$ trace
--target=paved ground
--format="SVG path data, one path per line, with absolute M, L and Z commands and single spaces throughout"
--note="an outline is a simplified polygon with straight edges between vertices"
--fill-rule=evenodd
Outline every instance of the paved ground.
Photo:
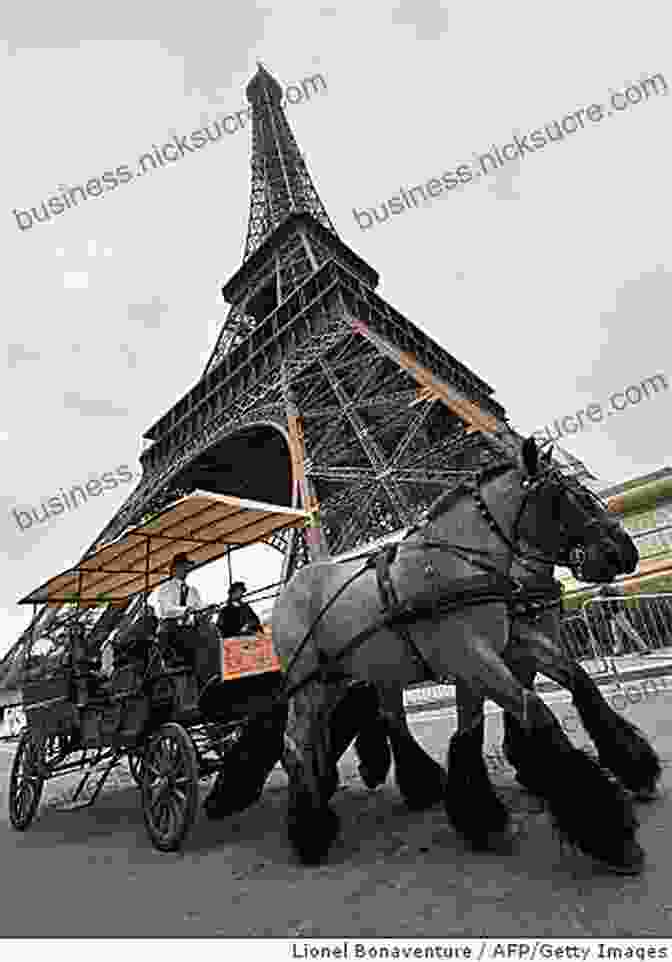
M 408 814 L 392 782 L 371 794 L 358 781 L 350 753 L 341 764 L 344 786 L 334 801 L 343 822 L 343 833 L 323 868 L 305 869 L 296 864 L 284 838 L 285 778 L 280 770 L 273 773 L 261 802 L 245 813 L 217 825 L 200 820 L 183 855 L 161 855 L 152 849 L 145 835 L 137 790 L 122 783 L 107 791 L 95 809 L 71 814 L 56 813 L 49 806 L 56 784 L 47 795 L 37 821 L 26 834 L 17 834 L 7 825 L 7 775 L 13 747 L 0 744 L 0 863 L 3 867 L 0 930 L 4 937 L 36 936 L 423 937 L 670 937 L 672 930 L 672 803 L 669 797 L 640 809 L 641 839 L 650 859 L 646 873 L 636 880 L 596 874 L 590 861 L 562 853 L 537 802 L 517 788 L 509 773 L 500 767 L 494 779 L 524 829 L 516 853 L 509 856 L 473 855 L 457 839 L 440 807 L 423 814 Z M 672 762 L 672 694 L 662 693 L 624 711 L 646 731 L 664 760 Z M 413 715 L 412 725 L 423 745 L 441 761 L 455 723 L 451 709 Z M 487 736 L 490 749 L 501 743 L 500 715 L 488 715 Z M 551 694 L 546 698 L 562 718 L 568 711 L 565 697 Z M 665 767 L 664 788 L 672 787 L 671 769 Z

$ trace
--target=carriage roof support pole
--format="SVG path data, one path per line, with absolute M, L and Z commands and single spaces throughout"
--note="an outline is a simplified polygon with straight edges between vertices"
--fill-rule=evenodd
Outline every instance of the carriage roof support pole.
M 75 620 L 71 628 L 72 664 L 73 678 L 76 696 L 75 701 L 76 707 L 80 709 L 85 707 L 88 700 L 88 690 L 87 677 L 89 673 L 88 653 L 84 635 L 84 628 L 79 620 Z M 83 578 L 83 571 L 81 565 L 78 570 L 76 601 L 77 614 L 81 609 L 81 601 Z
M 233 584 L 233 579 L 231 559 L 231 547 L 229 547 L 226 554 L 227 564 L 228 569 L 229 587 Z
M 36 601 L 33 605 L 33 619 L 31 623 L 32 628 L 29 647 L 26 654 L 31 655 L 36 641 L 36 623 L 38 604 Z
M 283 371 L 283 390 L 288 426 L 288 434 L 293 483 L 293 503 L 299 500 L 304 510 L 310 513 L 304 534 L 306 540 L 311 561 L 324 560 L 329 557 L 329 550 L 321 525 L 319 512 L 320 506 L 312 482 L 305 475 L 305 440 L 302 420 L 296 399 L 296 395 L 289 382 L 286 371 Z M 299 498 L 295 498 L 298 492 Z
M 145 617 L 148 612 L 149 602 L 148 604 L 149 590 L 150 564 L 150 544 L 151 540 L 150 536 L 146 536 L 146 549 L 145 572 L 145 587 L 143 605 Z

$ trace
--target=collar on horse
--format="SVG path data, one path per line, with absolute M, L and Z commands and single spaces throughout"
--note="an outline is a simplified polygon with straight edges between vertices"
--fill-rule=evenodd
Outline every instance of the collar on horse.
M 435 674 L 412 638 L 408 625 L 420 619 L 435 619 L 466 607 L 494 602 L 506 602 L 511 614 L 540 617 L 545 611 L 560 604 L 561 585 L 551 577 L 546 578 L 533 571 L 533 579 L 522 581 L 499 570 L 489 560 L 489 551 L 458 545 L 443 539 L 425 537 L 409 544 L 408 538 L 423 531 L 446 510 L 449 503 L 467 493 L 472 496 L 489 527 L 505 545 L 521 566 L 530 570 L 528 559 L 555 565 L 557 560 L 522 552 L 519 527 L 530 496 L 548 480 L 547 473 L 535 481 L 523 481 L 525 492 L 513 526 L 513 541 L 505 532 L 483 499 L 481 488 L 486 480 L 516 466 L 509 462 L 485 469 L 462 482 L 460 486 L 437 500 L 419 523 L 409 529 L 401 543 L 387 546 L 370 554 L 365 564 L 343 584 L 321 610 L 289 660 L 285 674 L 286 679 L 317 624 L 332 605 L 355 580 L 372 567 L 376 573 L 382 616 L 373 625 L 353 637 L 336 656 L 327 656 L 322 652 L 318 653 L 319 667 L 284 693 L 288 697 L 310 681 L 319 677 L 325 683 L 341 681 L 344 676 L 337 663 L 384 627 L 394 630 L 408 646 L 412 659 L 428 678 L 435 679 Z M 390 570 L 401 548 L 426 552 L 433 550 L 447 551 L 484 572 L 482 576 L 453 580 L 449 588 L 437 586 L 431 602 L 400 601 L 393 584 Z M 559 561 L 577 561 L 571 553 L 583 551 L 568 546 Z M 424 575 L 432 580 L 436 572 L 430 560 L 424 562 Z

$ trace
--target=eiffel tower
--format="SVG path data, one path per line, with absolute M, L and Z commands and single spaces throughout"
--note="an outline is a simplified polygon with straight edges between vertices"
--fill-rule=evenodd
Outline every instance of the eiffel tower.
M 90 554 L 151 513 L 196 488 L 285 505 L 304 505 L 315 511 L 321 549 L 337 555 L 409 526 L 439 494 L 457 483 L 465 471 L 502 454 L 492 440 L 513 435 L 492 388 L 375 293 L 380 275 L 339 238 L 313 183 L 282 108 L 282 88 L 261 64 L 246 90 L 252 114 L 251 196 L 248 230 L 242 264 L 221 290 L 230 309 L 202 376 L 143 436 L 151 443 L 141 456 L 143 479 L 84 556 Z M 311 558 L 311 530 L 292 529 L 271 539 L 284 558 L 283 578 Z M 292 425 L 303 446 L 299 465 L 291 435 Z

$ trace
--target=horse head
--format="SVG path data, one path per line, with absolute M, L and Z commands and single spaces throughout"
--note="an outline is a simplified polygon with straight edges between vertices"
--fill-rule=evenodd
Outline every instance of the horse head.
M 631 573 L 637 568 L 638 552 L 633 541 L 618 521 L 609 515 L 605 504 L 575 478 L 564 474 L 552 461 L 552 448 L 541 454 L 533 437 L 523 443 L 518 467 L 521 474 L 521 484 L 524 494 L 514 527 L 513 535 L 558 564 L 569 568 L 577 579 L 586 582 L 610 582 L 618 574 Z

